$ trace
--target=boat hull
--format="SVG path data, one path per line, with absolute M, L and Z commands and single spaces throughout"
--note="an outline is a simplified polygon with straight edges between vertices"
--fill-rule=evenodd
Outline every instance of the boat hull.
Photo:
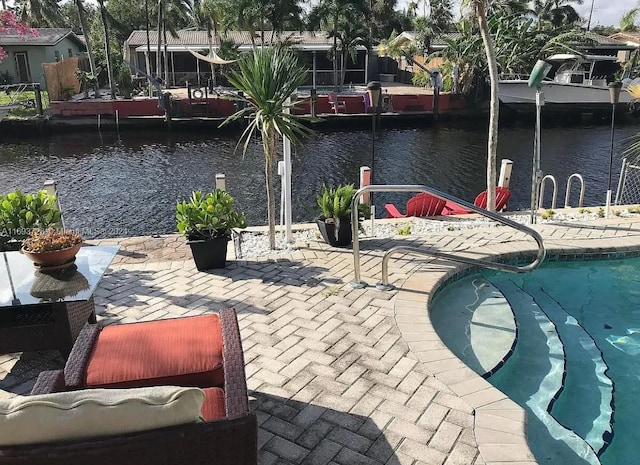
M 575 84 L 566 84 L 551 82 L 542 85 L 542 92 L 544 96 L 545 111 L 576 113 L 590 113 L 611 112 L 611 106 L 609 88 L 605 86 L 591 86 Z M 535 111 L 536 97 L 536 89 L 528 86 L 527 81 L 521 80 L 499 81 L 499 96 L 501 103 L 521 113 L 530 113 Z M 620 110 L 625 109 L 632 100 L 631 95 L 623 91 L 620 95 L 619 103 Z

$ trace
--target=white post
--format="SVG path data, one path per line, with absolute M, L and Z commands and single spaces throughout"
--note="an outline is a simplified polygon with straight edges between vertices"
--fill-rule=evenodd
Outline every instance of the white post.
M 285 161 L 278 161 L 277 166 L 277 172 L 280 177 L 281 181 L 280 209 L 280 226 L 282 231 L 284 223 L 284 215 L 285 193 L 286 189 L 285 182 Z
M 115 112 L 115 118 L 117 130 L 119 131 L 119 110 L 116 109 Z
M 539 86 L 536 91 L 536 120 L 534 146 L 532 178 L 531 205 L 531 211 L 530 220 L 531 224 L 536 223 L 537 205 L 538 204 L 537 199 L 541 177 L 540 165 L 541 115 L 541 108 L 544 104 L 544 95 Z
M 317 52 L 313 50 L 312 55 L 312 59 L 313 57 L 312 64 L 312 86 L 315 90 L 316 86 L 316 82 L 317 64 L 316 58 Z
M 369 57 L 369 51 L 367 51 L 367 53 L 365 55 L 365 66 L 364 81 L 365 85 L 368 81 L 369 83 L 368 75 Z
M 217 173 L 215 176 L 215 188 L 218 189 L 225 191 L 226 189 L 226 178 L 225 174 L 221 173 Z
M 291 163 L 291 142 L 288 138 L 283 136 L 283 150 L 284 172 L 283 180 L 284 202 L 285 237 L 287 243 L 293 243 L 292 232 L 292 204 L 291 181 L 292 166 Z M 290 111 L 291 98 L 288 98 L 285 103 L 286 107 L 285 112 L 289 113 Z
M 501 166 L 498 186 L 508 188 L 510 183 L 511 172 L 512 172 L 513 161 L 508 159 L 502 159 L 501 162 Z
M 49 196 L 50 195 L 55 196 L 56 199 L 55 206 L 56 209 L 61 212 L 61 225 L 63 229 L 65 229 L 64 220 L 63 216 L 57 191 L 57 182 L 54 180 L 48 180 L 44 182 L 43 188 Z
M 367 166 L 360 166 L 360 183 L 359 187 L 360 189 L 371 184 L 371 168 Z M 361 203 L 368 205 L 370 205 L 370 194 L 367 192 L 362 195 L 361 199 Z

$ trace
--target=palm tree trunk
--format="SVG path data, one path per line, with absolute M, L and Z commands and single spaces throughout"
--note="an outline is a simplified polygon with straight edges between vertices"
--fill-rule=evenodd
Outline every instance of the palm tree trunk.
M 209 53 L 211 57 L 213 50 L 213 40 L 211 32 L 211 26 L 209 22 L 207 25 L 207 34 L 209 45 Z M 216 86 L 215 65 L 212 63 L 210 63 L 211 76 L 211 80 L 212 86 Z
M 498 74 L 494 45 L 488 29 L 485 6 L 485 0 L 475 0 L 475 11 L 488 63 L 489 71 L 491 93 L 490 102 L 490 113 L 488 143 L 487 166 L 487 210 L 491 211 L 495 211 L 496 161 L 497 155 L 498 125 L 499 111 Z
M 167 36 L 167 32 L 166 17 L 163 17 L 162 29 L 163 29 L 164 52 L 164 67 L 165 67 L 164 71 L 165 77 L 165 86 L 169 86 L 169 60 L 168 51 Z
M 104 4 L 104 0 L 99 0 L 100 9 L 102 22 L 103 23 L 105 42 L 105 49 L 107 68 L 109 85 L 111 97 L 114 101 L 116 99 L 116 95 L 115 84 L 113 75 L 113 71 L 111 62 L 110 47 L 107 19 L 106 12 Z
M 161 52 L 162 36 L 161 31 L 163 11 L 163 0 L 158 0 L 158 8 L 157 31 L 157 44 L 156 67 L 156 78 L 161 79 L 162 76 L 161 71 Z
M 151 51 L 150 46 L 150 25 L 148 4 L 148 0 L 145 0 L 145 16 L 146 36 L 147 54 L 146 52 L 145 59 L 146 73 L 150 76 L 154 76 L 151 70 L 150 55 Z M 152 95 L 152 87 L 149 82 L 148 88 L 149 96 L 150 98 Z
M 74 0 L 77 8 L 82 31 L 86 43 L 87 51 L 91 73 L 97 81 L 97 72 L 89 34 L 89 27 L 86 19 L 85 12 L 82 0 Z M 97 84 L 96 89 L 95 96 L 98 97 L 100 96 L 99 91 L 99 87 Z
M 265 172 L 268 212 L 269 238 L 269 244 L 271 249 L 274 250 L 276 246 L 275 243 L 275 199 L 273 181 L 273 161 L 277 154 L 277 148 L 278 134 L 274 127 L 268 127 L 263 133 L 263 147 L 265 155 Z

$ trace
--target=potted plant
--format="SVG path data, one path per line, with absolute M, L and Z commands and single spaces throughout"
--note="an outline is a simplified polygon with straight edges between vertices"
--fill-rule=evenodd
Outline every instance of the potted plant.
M 72 265 L 83 241 L 82 237 L 76 232 L 72 230 L 59 230 L 52 228 L 44 230 L 38 229 L 34 229 L 26 239 L 22 243 L 22 250 L 23 254 L 33 261 L 35 266 L 42 270 L 64 269 Z
M 316 221 L 323 239 L 332 246 L 343 247 L 348 246 L 352 241 L 351 207 L 351 203 L 356 191 L 354 184 L 344 185 L 339 185 L 335 188 L 329 188 L 323 184 L 321 193 L 316 199 L 321 211 L 321 215 Z M 360 204 L 358 213 L 360 218 L 366 217 L 368 214 L 366 205 Z
M 227 244 L 231 237 L 232 231 L 237 228 L 246 228 L 245 216 L 241 213 L 236 212 L 233 208 L 233 199 L 231 195 L 217 188 L 214 192 L 205 194 L 200 191 L 194 191 L 188 201 L 177 202 L 176 224 L 178 231 L 185 236 L 192 252 L 196 267 L 200 271 L 216 268 L 224 268 L 226 262 Z
M 46 229 L 60 225 L 61 215 L 56 203 L 56 197 L 48 194 L 44 189 L 34 193 L 25 194 L 19 190 L 4 195 L 0 195 L 0 250 L 20 250 L 22 241 L 35 229 Z

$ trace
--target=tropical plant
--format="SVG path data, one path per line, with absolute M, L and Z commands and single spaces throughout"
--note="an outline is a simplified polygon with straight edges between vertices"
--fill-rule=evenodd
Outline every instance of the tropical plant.
M 73 230 L 58 230 L 54 228 L 36 229 L 32 230 L 29 236 L 22 243 L 22 248 L 28 252 L 37 253 L 42 253 L 66 249 L 82 243 L 83 239 L 80 234 Z
M 87 48 L 87 52 L 90 68 L 91 74 L 97 78 L 98 74 L 97 70 L 94 56 L 93 51 L 92 41 L 90 37 L 90 31 L 87 20 L 87 12 L 85 8 L 82 0 L 74 0 L 78 12 L 79 20 L 81 25 L 82 33 L 85 39 L 85 43 Z M 99 95 L 99 86 L 96 86 L 96 92 L 95 96 L 98 97 Z
M 288 103 L 288 99 L 306 81 L 307 70 L 299 64 L 298 57 L 290 50 L 277 46 L 253 49 L 250 53 L 243 55 L 237 63 L 238 69 L 231 70 L 227 77 L 231 84 L 245 95 L 238 99 L 244 103 L 243 108 L 226 119 L 223 125 L 248 116 L 249 122 L 238 143 L 244 142 L 244 154 L 253 137 L 259 132 L 262 137 L 262 143 L 265 160 L 265 171 L 270 247 L 275 250 L 275 198 L 273 184 L 274 163 L 277 156 L 279 136 L 285 136 L 293 143 L 314 132 L 303 123 L 308 117 L 292 114 L 288 111 L 299 102 Z
M 545 22 L 549 23 L 554 27 L 573 25 L 582 19 L 571 4 L 574 3 L 581 6 L 584 0 L 535 0 L 533 3 L 534 6 L 533 11 L 539 22 Z
M 625 13 L 622 17 L 620 21 L 620 30 L 623 32 L 637 32 L 639 28 L 635 22 L 640 18 L 640 8 L 633 8 Z
M 356 190 L 353 184 L 345 185 L 339 185 L 335 188 L 329 188 L 323 183 L 321 194 L 317 197 L 316 201 L 321 210 L 322 216 L 326 219 L 348 219 L 351 213 L 351 203 Z
M 63 19 L 58 1 L 54 0 L 16 0 L 15 5 L 18 17 L 21 22 L 28 23 L 33 27 L 58 27 L 63 25 Z
M 204 240 L 218 238 L 229 238 L 233 230 L 237 228 L 246 228 L 245 216 L 241 213 L 235 211 L 233 207 L 233 197 L 222 189 L 217 189 L 213 192 L 204 194 L 200 191 L 194 191 L 188 201 L 178 202 L 176 208 L 176 224 L 178 231 L 190 240 Z

